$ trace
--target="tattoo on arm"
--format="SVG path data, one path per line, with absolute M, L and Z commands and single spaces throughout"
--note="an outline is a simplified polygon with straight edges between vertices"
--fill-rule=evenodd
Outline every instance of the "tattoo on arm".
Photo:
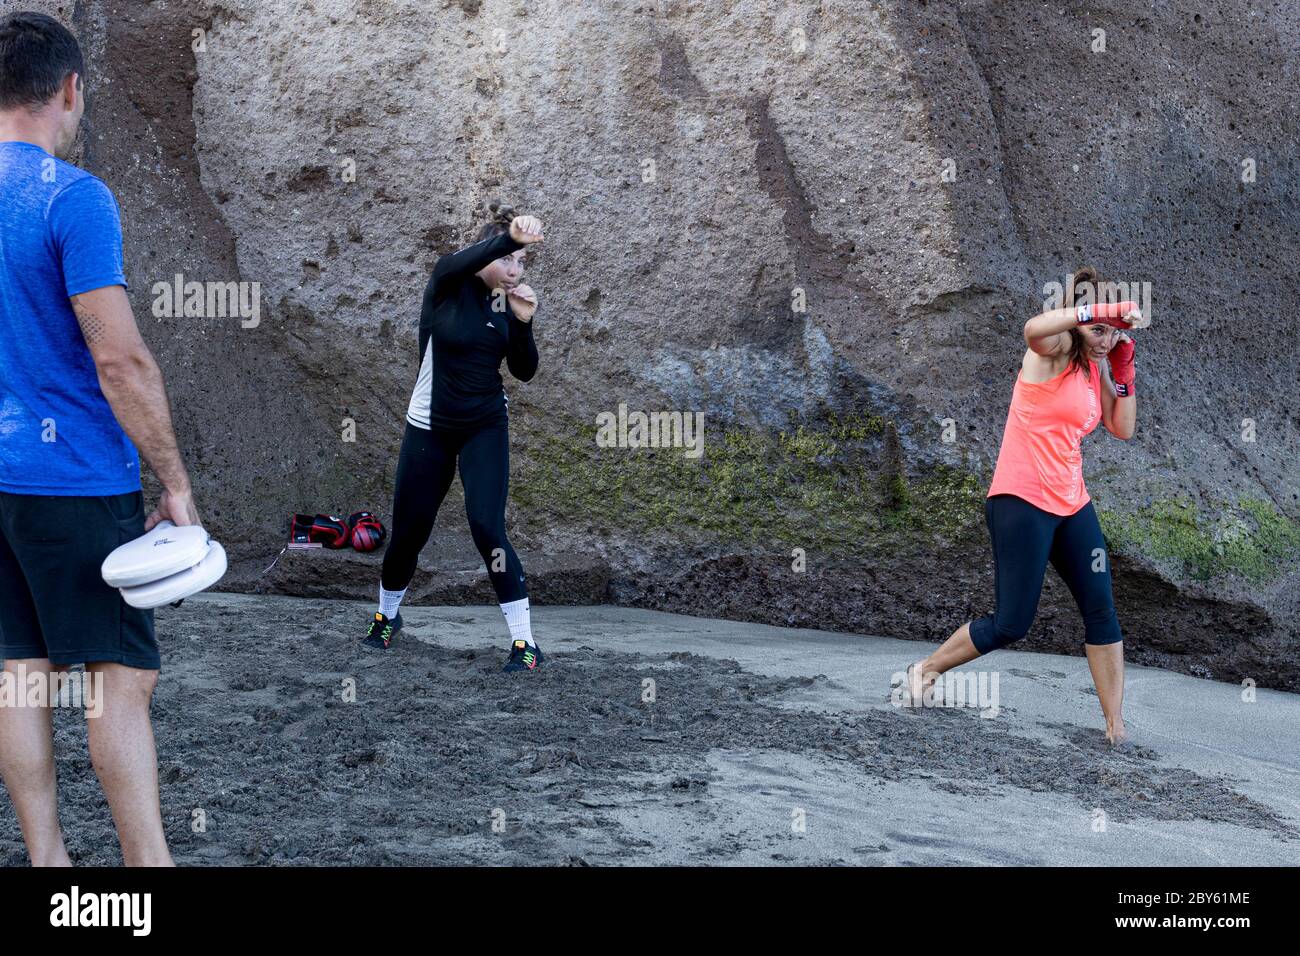
M 88 346 L 92 346 L 103 337 L 105 330 L 104 320 L 91 310 L 78 306 L 74 306 L 75 313 Z

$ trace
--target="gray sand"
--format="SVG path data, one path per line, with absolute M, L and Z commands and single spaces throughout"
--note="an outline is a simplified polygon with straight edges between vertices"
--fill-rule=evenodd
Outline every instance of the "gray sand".
M 497 608 L 406 608 L 407 629 L 388 653 L 360 652 L 355 643 L 371 607 L 357 603 L 210 594 L 157 614 L 166 663 L 155 706 L 165 818 L 176 858 L 181 864 L 766 864 L 1294 864 L 1300 860 L 1299 696 L 1265 690 L 1245 704 L 1239 688 L 1145 668 L 1130 668 L 1127 713 L 1136 745 L 1121 753 L 1109 750 L 1084 660 L 1003 651 L 985 662 L 999 669 L 1001 713 L 989 719 L 968 708 L 900 709 L 890 704 L 890 678 L 922 649 L 908 642 L 725 622 L 614 607 L 540 607 L 533 620 L 549 664 L 540 674 L 502 676 L 505 628 Z M 109 815 L 85 754 L 83 719 L 66 711 L 57 715 L 64 825 L 78 863 L 117 863 Z M 0 801 L 0 864 L 25 862 L 8 799 Z M 196 809 L 206 818 L 205 832 L 192 832 Z M 357 701 L 344 702 L 345 682 L 353 681 Z M 643 701 L 647 679 L 653 680 L 654 702 Z

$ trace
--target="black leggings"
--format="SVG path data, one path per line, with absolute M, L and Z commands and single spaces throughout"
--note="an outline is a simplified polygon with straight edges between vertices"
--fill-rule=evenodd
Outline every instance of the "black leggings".
M 1046 568 L 1049 559 L 1069 588 L 1084 619 L 1086 644 L 1105 645 L 1123 640 L 1113 603 L 1109 558 L 1096 514 L 1091 502 L 1069 517 L 1056 516 L 1012 495 L 998 495 L 986 499 L 985 511 L 995 558 L 996 613 L 970 622 L 970 634 L 976 649 L 983 654 L 1025 637 L 1036 614 Z
M 509 449 L 507 426 L 504 422 L 471 430 L 430 430 L 407 424 L 397 467 L 391 537 L 383 560 L 382 585 L 386 590 L 404 590 L 413 578 L 419 554 L 431 536 L 438 511 L 451 485 L 458 459 L 469 526 L 476 547 L 482 557 L 500 603 L 507 603 L 527 597 L 522 566 L 506 535 L 505 512 L 508 491 Z

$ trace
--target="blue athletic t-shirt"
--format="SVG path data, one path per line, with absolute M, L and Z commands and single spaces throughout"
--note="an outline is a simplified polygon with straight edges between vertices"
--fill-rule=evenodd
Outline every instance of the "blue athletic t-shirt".
M 121 428 L 99 386 L 96 367 L 68 297 L 114 285 L 125 286 L 119 209 L 108 187 L 96 177 L 57 159 L 33 144 L 0 141 L 0 493 L 71 496 L 117 495 L 141 489 L 138 452 Z

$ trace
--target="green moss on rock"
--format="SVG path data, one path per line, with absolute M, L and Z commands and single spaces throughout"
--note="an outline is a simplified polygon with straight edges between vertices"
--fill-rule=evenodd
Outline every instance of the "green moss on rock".
M 1271 503 L 1255 499 L 1218 503 L 1208 515 L 1188 499 L 1160 499 L 1132 513 L 1100 511 L 1100 519 L 1107 539 L 1120 551 L 1130 550 L 1173 565 L 1173 569 L 1199 581 L 1233 574 L 1256 583 L 1268 583 L 1300 561 L 1300 524 L 1280 513 Z
M 879 439 L 889 424 L 876 415 L 834 417 L 781 432 L 742 428 L 707 433 L 704 456 L 691 460 L 681 448 L 598 448 L 595 425 L 571 419 L 551 422 L 559 430 L 531 434 L 512 495 L 530 518 L 597 530 L 649 535 L 660 530 L 680 539 L 698 538 L 730 541 L 754 547 L 797 545 L 846 554 L 870 550 L 901 537 L 931 539 L 962 534 L 981 520 L 982 485 L 976 477 L 951 469 L 934 469 L 910 480 L 883 467 Z
M 688 542 L 711 540 L 758 548 L 802 546 L 844 556 L 928 545 L 982 535 L 985 481 L 961 469 L 937 466 L 908 474 L 899 466 L 895 426 L 877 415 L 832 417 L 779 432 L 736 427 L 707 433 L 704 456 L 689 459 L 682 448 L 599 448 L 596 426 L 573 418 L 550 419 L 551 430 L 531 433 L 512 495 L 529 521 Z M 1263 500 L 1249 499 L 1215 506 L 1208 513 L 1187 499 L 1159 499 L 1135 512 L 1099 511 L 1103 529 L 1113 548 L 1166 563 L 1172 573 L 1200 580 L 1233 574 L 1259 584 L 1272 580 L 1300 561 L 1300 525 Z

